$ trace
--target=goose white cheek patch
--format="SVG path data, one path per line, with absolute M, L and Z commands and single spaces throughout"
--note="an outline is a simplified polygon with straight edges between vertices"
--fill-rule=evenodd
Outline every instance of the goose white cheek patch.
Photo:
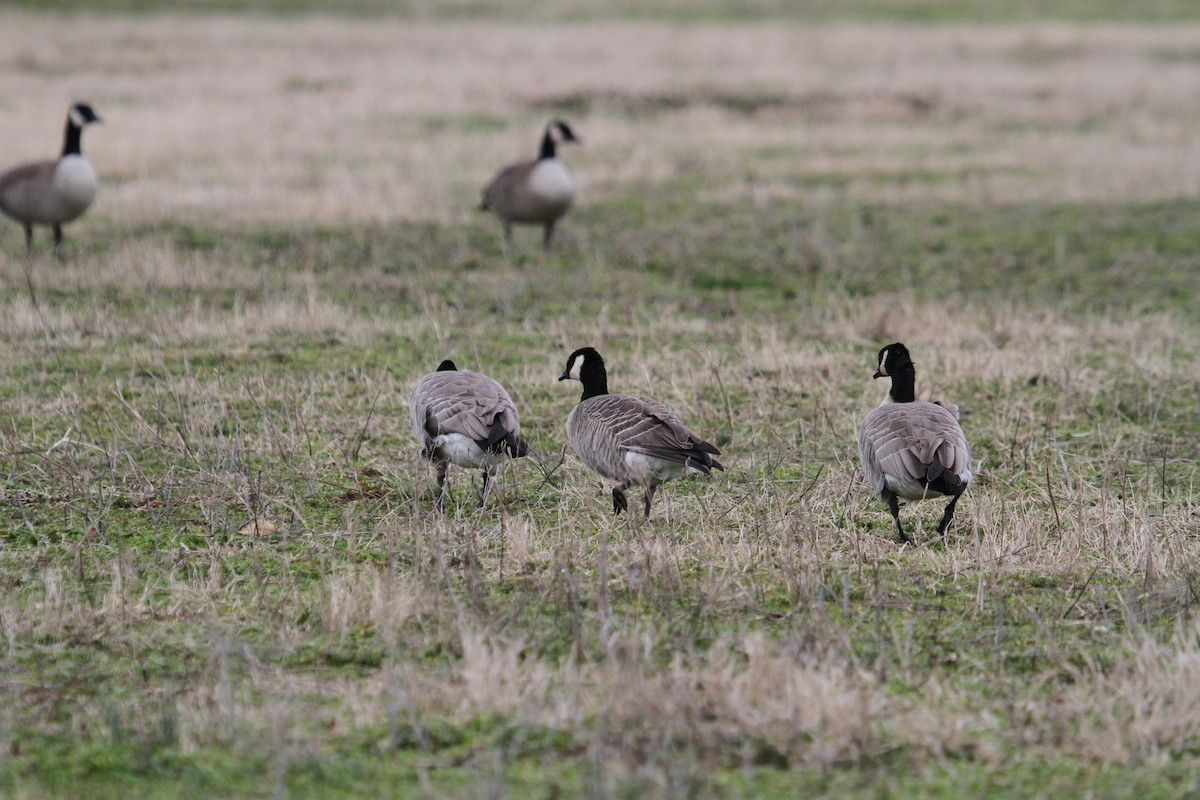
M 885 350 L 882 355 L 880 360 L 878 372 L 883 376 L 887 376 L 886 363 L 889 351 Z
M 578 355 L 574 360 L 568 374 L 571 379 L 576 380 L 580 380 L 580 375 L 581 369 L 584 359 L 584 355 Z
M 72 107 L 69 112 L 69 116 L 72 123 L 77 127 L 84 127 L 84 120 L 78 109 Z

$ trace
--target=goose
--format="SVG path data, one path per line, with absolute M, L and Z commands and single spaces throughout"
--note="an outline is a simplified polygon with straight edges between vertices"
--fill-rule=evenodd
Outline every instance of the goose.
M 433 372 L 422 377 L 415 386 L 410 404 L 410 418 L 414 432 L 422 446 L 421 455 L 433 462 L 436 467 L 439 492 L 435 507 L 441 511 L 448 467 L 451 463 L 466 468 L 482 468 L 483 484 L 479 507 L 485 504 L 490 488 L 490 478 L 506 456 L 517 458 L 528 455 L 527 443 L 522 439 L 516 406 L 505 388 L 491 377 L 468 370 L 458 370 L 454 362 L 447 359 Z
M 82 129 L 89 124 L 103 122 L 88 103 L 76 102 L 68 110 L 62 153 L 58 159 L 32 162 L 13 167 L 0 175 L 0 212 L 24 225 L 27 252 L 32 249 L 33 225 L 52 225 L 56 252 L 60 250 L 62 239 L 62 225 L 75 220 L 91 205 L 97 193 L 98 179 L 94 168 L 81 151 Z
M 494 212 L 504 224 L 504 249 L 506 254 L 511 252 L 513 223 L 544 225 L 543 249 L 550 249 L 555 223 L 566 214 L 571 206 L 575 192 L 575 182 L 570 169 L 556 155 L 556 131 L 564 143 L 581 143 L 569 126 L 561 120 L 551 120 L 545 127 L 537 159 L 515 163 L 503 168 L 483 190 L 481 209 Z
M 881 348 L 873 378 L 891 377 L 891 389 L 881 404 L 865 417 L 858 435 L 859 453 L 866 478 L 889 508 L 895 520 L 901 542 L 912 542 L 899 520 L 899 497 L 911 501 L 947 496 L 951 498 L 937 530 L 944 538 L 953 517 L 956 504 L 972 478 L 970 448 L 958 420 L 957 407 L 915 399 L 915 368 L 907 348 L 900 342 Z
M 581 400 L 568 417 L 566 425 L 569 441 L 581 460 L 590 468 L 604 477 L 619 482 L 612 490 L 613 510 L 618 515 L 629 507 L 624 490 L 636 485 L 645 486 L 644 513 L 649 518 L 654 494 L 660 484 L 692 474 L 710 474 L 712 469 L 723 470 L 723 465 L 714 458 L 720 451 L 686 427 L 678 417 L 662 404 L 651 399 L 629 394 L 608 394 L 605 361 L 594 348 L 586 347 L 572 353 L 559 380 L 579 380 L 583 385 Z

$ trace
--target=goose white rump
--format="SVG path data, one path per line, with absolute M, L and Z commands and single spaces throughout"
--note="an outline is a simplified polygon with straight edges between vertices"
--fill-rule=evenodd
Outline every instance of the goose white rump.
M 502 463 L 505 454 L 497 452 L 490 453 L 481 448 L 477 442 L 468 436 L 457 433 L 444 433 L 433 438 L 430 448 L 431 455 L 465 468 L 495 467 Z
M 627 468 L 626 476 L 634 485 L 659 485 L 668 481 L 680 479 L 690 475 L 702 475 L 702 471 L 679 462 L 627 450 L 624 456 L 624 462 Z M 616 480 L 618 476 L 605 476 Z

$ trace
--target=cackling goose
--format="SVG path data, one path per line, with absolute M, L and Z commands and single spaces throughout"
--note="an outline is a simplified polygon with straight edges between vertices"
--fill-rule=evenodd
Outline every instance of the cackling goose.
M 92 203 L 97 193 L 98 181 L 95 170 L 81 151 L 81 134 L 84 126 L 102 121 L 87 103 L 75 103 L 70 107 L 67 117 L 62 153 L 58 159 L 33 162 L 14 167 L 0 175 L 0 212 L 24 225 L 27 250 L 32 248 L 33 225 L 52 225 L 56 252 L 60 248 L 62 240 L 62 225 L 79 217 Z
M 947 496 L 952 498 L 946 508 L 937 532 L 944 537 L 952 519 L 956 504 L 972 478 L 969 447 L 955 411 L 939 403 L 915 400 L 915 368 L 905 345 L 896 342 L 881 349 L 874 378 L 891 377 L 892 384 L 889 394 L 863 421 L 858 438 L 859 452 L 866 478 L 889 508 L 895 519 L 901 542 L 911 542 L 900 521 L 898 499 L 917 500 Z
M 435 506 L 440 510 L 444 496 L 447 469 L 450 463 L 466 468 L 483 468 L 483 484 L 479 507 L 483 506 L 489 493 L 491 477 L 506 455 L 514 458 L 526 456 L 529 450 L 521 435 L 517 410 L 513 400 L 501 384 L 488 376 L 467 370 L 458 371 L 452 360 L 444 360 L 437 371 L 421 377 L 414 389 L 410 404 L 410 417 L 413 429 L 422 446 L 421 454 L 436 464 L 439 493 Z
M 586 465 L 606 478 L 620 482 L 612 490 L 614 512 L 619 514 L 629 507 L 623 490 L 635 485 L 645 486 L 644 512 L 648 519 L 656 488 L 665 482 L 697 473 L 710 474 L 712 469 L 725 469 L 713 456 L 721 454 L 718 449 L 687 428 L 677 416 L 660 403 L 640 396 L 608 393 L 606 369 L 602 357 L 594 348 L 586 347 L 572 353 L 559 380 L 579 380 L 584 385 L 581 400 L 568 416 L 567 431 L 570 444 Z
M 545 126 L 538 159 L 511 164 L 501 170 L 483 191 L 482 209 L 494 212 L 504 224 L 504 246 L 506 254 L 512 250 L 512 224 L 542 224 L 544 228 L 543 248 L 549 250 L 555 223 L 568 212 L 574 198 L 575 184 L 571 171 L 556 155 L 555 131 L 559 134 L 562 142 L 581 143 L 570 128 L 564 121 L 554 120 Z

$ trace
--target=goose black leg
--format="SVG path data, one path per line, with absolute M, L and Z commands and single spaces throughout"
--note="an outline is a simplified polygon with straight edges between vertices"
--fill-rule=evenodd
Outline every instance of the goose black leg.
M 448 466 L 445 462 L 437 463 L 437 483 L 439 491 L 438 496 L 435 502 L 435 509 L 440 512 L 443 506 L 443 501 L 446 491 L 445 485 Z
M 57 224 L 53 226 L 54 244 L 54 251 L 56 256 L 59 260 L 63 260 L 62 242 L 63 238 L 62 230 L 61 226 Z
M 900 543 L 911 543 L 912 539 L 905 533 L 900 520 L 899 511 L 900 508 L 897 495 L 889 491 L 885 498 L 888 503 L 890 511 L 895 520 L 899 536 Z
M 648 486 L 645 493 L 644 504 L 645 518 L 649 520 L 653 498 L 657 487 L 653 486 Z
M 27 223 L 24 226 L 26 249 L 29 254 L 32 250 L 33 229 L 32 225 Z
M 483 482 L 481 495 L 478 507 L 483 508 L 490 490 L 490 474 L 488 468 L 483 468 Z
M 512 223 L 506 221 L 504 224 L 504 233 L 503 250 L 506 257 L 511 255 L 512 249 Z
M 612 493 L 614 513 L 618 515 L 628 509 L 628 502 L 624 492 L 631 484 L 626 481 L 613 488 Z
M 944 539 L 953 517 L 956 504 L 961 496 L 961 494 L 954 496 L 945 509 L 944 514 L 938 528 L 938 532 Z
M 544 251 L 550 251 L 553 236 L 554 222 L 547 222 L 544 227 L 543 247 Z

